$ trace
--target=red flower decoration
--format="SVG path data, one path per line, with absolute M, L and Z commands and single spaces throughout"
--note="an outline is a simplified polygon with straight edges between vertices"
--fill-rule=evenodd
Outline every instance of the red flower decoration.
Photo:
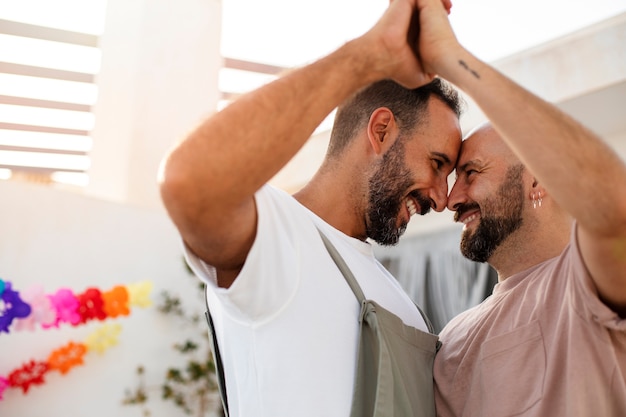
M 80 323 L 85 323 L 90 320 L 96 319 L 100 320 L 104 320 L 107 316 L 104 310 L 104 302 L 102 298 L 100 290 L 96 288 L 88 288 L 85 292 L 76 296 L 79 302 L 78 312 L 81 318 Z
M 108 317 L 116 317 L 121 315 L 126 316 L 130 314 L 130 311 L 128 307 L 129 301 L 129 295 L 127 289 L 123 286 L 116 286 L 111 290 L 102 294 L 102 298 L 104 299 L 104 310 Z
M 27 393 L 31 385 L 40 385 L 44 383 L 43 377 L 48 370 L 48 364 L 45 362 L 36 362 L 33 360 L 25 364 L 20 368 L 14 371 L 8 376 L 9 384 L 13 387 L 21 387 L 24 393 Z
M 69 342 L 67 345 L 56 350 L 51 353 L 48 359 L 48 365 L 50 370 L 57 370 L 64 374 L 66 374 L 72 367 L 84 364 L 83 357 L 87 350 L 85 344 L 77 344 L 73 342 Z

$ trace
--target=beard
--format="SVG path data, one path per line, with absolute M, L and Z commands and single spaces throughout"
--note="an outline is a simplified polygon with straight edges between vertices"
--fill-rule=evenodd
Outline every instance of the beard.
M 382 159 L 381 163 L 369 180 L 369 201 L 366 222 L 366 232 L 368 237 L 381 245 L 390 246 L 397 244 L 401 235 L 405 232 L 408 222 L 403 222 L 398 228 L 397 218 L 400 211 L 405 205 L 405 192 L 414 183 L 411 174 L 404 161 L 404 150 L 403 139 L 399 137 Z M 427 214 L 431 207 L 431 201 L 417 190 L 409 193 L 418 202 L 421 215 Z
M 522 165 L 511 166 L 507 171 L 505 180 L 498 189 L 494 198 L 488 199 L 482 204 L 482 208 L 476 203 L 470 203 L 459 206 L 455 215 L 456 221 L 463 212 L 480 208 L 481 212 L 480 222 L 475 231 L 465 230 L 462 236 L 460 247 L 462 254 L 470 260 L 483 263 L 488 261 L 496 250 L 510 235 L 522 226 L 522 214 L 524 199 L 522 176 L 524 169 Z

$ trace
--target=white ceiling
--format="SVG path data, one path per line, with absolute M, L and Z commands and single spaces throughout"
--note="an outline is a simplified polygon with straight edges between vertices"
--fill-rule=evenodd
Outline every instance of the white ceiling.
M 223 0 L 223 19 L 222 52 L 224 56 L 288 67 L 299 65 L 315 59 L 331 51 L 346 41 L 363 33 L 377 20 L 388 4 L 388 0 L 318 0 L 314 2 L 301 2 L 290 0 Z M 458 38 L 471 51 L 481 58 L 488 61 L 498 59 L 553 39 L 626 11 L 626 0 L 527 0 L 521 1 L 499 0 L 454 0 L 450 18 Z

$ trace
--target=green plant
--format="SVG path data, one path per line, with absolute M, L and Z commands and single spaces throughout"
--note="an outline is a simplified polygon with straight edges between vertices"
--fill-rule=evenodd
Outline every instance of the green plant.
M 127 390 L 121 404 L 141 406 L 144 416 L 149 417 L 151 413 L 148 404 L 152 391 L 160 391 L 161 398 L 166 401 L 170 401 L 189 415 L 204 417 L 209 411 L 213 411 L 218 415 L 223 415 L 221 403 L 217 394 L 218 390 L 215 363 L 211 352 L 206 323 L 197 312 L 190 313 L 184 309 L 180 298 L 167 291 L 162 291 L 156 309 L 162 314 L 176 317 L 184 323 L 198 329 L 198 337 L 200 341 L 189 339 L 174 344 L 172 348 L 185 357 L 185 364 L 180 367 L 171 366 L 166 371 L 162 381 L 150 386 L 145 380 L 145 369 L 143 365 L 137 365 L 136 372 L 138 382 L 134 388 Z M 204 297 L 204 285 L 198 281 L 197 289 L 200 299 Z M 194 276 L 186 263 L 184 264 L 189 275 Z

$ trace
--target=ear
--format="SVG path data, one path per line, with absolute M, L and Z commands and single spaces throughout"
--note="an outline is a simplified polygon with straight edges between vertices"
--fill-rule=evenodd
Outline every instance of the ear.
M 397 130 L 398 130 L 393 113 L 387 107 L 382 107 L 375 110 L 370 117 L 367 128 L 367 132 L 370 145 L 375 154 L 379 155 L 384 154 L 397 138 Z
M 547 195 L 547 190 L 540 184 L 536 178 L 533 178 L 531 189 L 529 195 L 530 200 L 536 205 L 541 206 L 543 200 Z

